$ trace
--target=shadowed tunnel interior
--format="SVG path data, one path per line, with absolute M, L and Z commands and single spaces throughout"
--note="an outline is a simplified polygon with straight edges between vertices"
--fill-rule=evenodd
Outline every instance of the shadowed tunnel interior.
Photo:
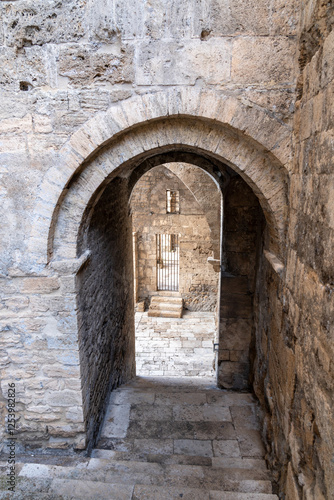
M 138 179 L 137 168 L 141 175 L 149 168 L 145 165 L 137 167 L 131 177 L 118 175 L 109 182 L 98 199 L 87 212 L 81 228 L 78 255 L 90 250 L 90 257 L 77 276 L 81 368 L 82 372 L 84 403 L 88 434 L 92 439 L 97 434 L 105 406 L 106 399 L 111 389 L 131 379 L 135 373 L 132 231 L 132 218 L 129 203 L 129 199 L 134 183 L 132 179 Z M 265 225 L 261 209 L 256 197 L 244 181 L 228 167 L 210 165 L 222 192 L 223 206 L 220 289 L 218 294 L 219 302 L 216 309 L 219 347 L 216 363 L 218 387 L 244 390 L 249 388 L 254 376 L 252 372 L 256 330 L 253 305 L 256 301 L 256 275 L 259 264 Z M 198 157 L 196 163 L 209 164 L 208 160 Z M 156 161 L 150 159 L 150 168 L 155 165 Z M 184 160 L 184 152 L 179 156 Z M 173 158 L 178 158 L 174 151 Z

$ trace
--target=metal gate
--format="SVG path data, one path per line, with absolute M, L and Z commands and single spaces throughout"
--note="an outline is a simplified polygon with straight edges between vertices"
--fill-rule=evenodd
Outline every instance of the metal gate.
M 156 237 L 157 272 L 157 290 L 166 291 L 178 291 L 179 287 L 179 243 L 177 234 L 157 234 Z

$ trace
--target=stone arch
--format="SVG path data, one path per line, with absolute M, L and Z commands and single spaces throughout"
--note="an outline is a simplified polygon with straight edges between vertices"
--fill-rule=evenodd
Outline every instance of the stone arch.
M 291 135 L 289 127 L 273 118 L 259 107 L 250 105 L 221 92 L 184 88 L 150 93 L 134 97 L 111 107 L 105 112 L 99 113 L 76 131 L 59 153 L 57 164 L 51 167 L 40 184 L 40 193 L 36 204 L 34 230 L 28 243 L 34 269 L 37 273 L 48 263 L 47 255 L 53 254 L 57 246 L 59 228 L 64 220 L 64 208 L 73 199 L 76 224 L 93 193 L 104 184 L 113 171 L 131 159 L 138 161 L 163 150 L 174 150 L 201 151 L 204 157 L 221 159 L 240 174 L 252 188 L 259 199 L 270 226 L 272 251 L 282 254 L 285 229 L 287 181 L 291 160 Z M 74 242 L 71 237 L 73 250 L 69 250 L 67 241 L 65 255 L 75 259 Z M 111 156 L 105 164 L 100 160 L 107 150 Z M 53 256 L 59 259 L 66 257 L 56 252 Z
M 286 214 L 286 181 L 283 168 L 270 154 L 251 141 L 242 141 L 238 135 L 231 131 L 210 123 L 182 118 L 170 118 L 166 120 L 158 120 L 129 131 L 110 143 L 93 158 L 84 163 L 82 170 L 67 184 L 66 193 L 59 209 L 55 223 L 55 232 L 51 234 L 53 255 L 54 260 L 77 257 L 77 248 L 76 244 L 80 226 L 85 210 L 94 204 L 93 199 L 115 175 L 130 175 L 133 170 L 145 161 L 165 153 L 187 151 L 207 159 L 213 166 L 226 164 L 243 177 L 253 190 L 259 200 L 268 223 L 270 239 L 269 248 L 273 253 L 280 254 L 283 246 Z

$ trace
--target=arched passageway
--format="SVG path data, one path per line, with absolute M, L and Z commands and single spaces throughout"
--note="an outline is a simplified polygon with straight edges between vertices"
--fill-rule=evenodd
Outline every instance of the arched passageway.
M 76 276 L 75 292 L 77 296 L 79 348 L 84 415 L 89 439 L 97 433 L 105 399 L 111 389 L 132 378 L 135 373 L 133 303 L 132 228 L 129 199 L 133 187 L 139 178 L 152 167 L 171 161 L 186 161 L 198 166 L 210 174 L 220 187 L 224 198 L 224 209 L 221 286 L 222 296 L 219 311 L 220 334 L 217 361 L 218 384 L 222 387 L 244 389 L 249 387 L 251 362 L 254 357 L 253 348 L 254 344 L 253 299 L 259 256 L 263 246 L 280 251 L 280 217 L 272 208 L 284 195 L 278 184 L 281 179 L 281 169 L 275 170 L 265 155 L 259 159 L 259 152 L 249 151 L 248 168 L 239 160 L 238 168 L 230 161 L 240 157 L 240 142 L 229 132 L 224 135 L 224 146 L 229 154 L 230 160 L 217 155 L 217 130 L 201 123 L 196 131 L 196 146 L 189 139 L 189 127 L 196 129 L 194 122 L 172 119 L 167 122 L 155 123 L 152 130 L 144 126 L 124 137 L 122 146 L 125 151 L 135 143 L 143 149 L 143 140 L 161 142 L 162 133 L 167 144 L 147 148 L 115 167 L 114 156 L 122 141 L 107 146 L 70 181 L 58 212 L 54 230 L 50 235 L 51 262 L 55 264 L 65 258 L 79 258 L 81 264 Z M 263 179 L 268 175 L 265 169 L 260 175 L 256 172 L 254 163 L 261 165 L 270 165 L 270 177 L 276 184 L 274 197 L 267 199 L 261 191 L 270 189 Z M 216 146 L 204 150 L 199 143 L 204 132 Z M 178 144 L 170 144 L 166 135 L 168 128 L 178 135 Z M 260 180 L 254 194 L 254 181 L 250 175 Z M 233 150 L 238 146 L 238 157 Z M 249 186 L 239 173 L 248 180 Z
M 80 381 L 81 389 L 75 389 L 78 408 L 77 426 L 67 438 L 79 447 L 85 447 L 95 436 L 102 418 L 105 399 L 110 389 L 134 376 L 134 342 L 131 249 L 132 231 L 128 203 L 131 190 L 139 178 L 152 167 L 174 161 L 193 164 L 208 172 L 220 187 L 225 198 L 226 235 L 221 282 L 223 293 L 233 294 L 232 302 L 221 300 L 220 321 L 231 332 L 235 331 L 235 315 L 240 313 L 240 343 L 224 348 L 220 338 L 219 353 L 219 385 L 227 387 L 242 388 L 249 384 L 250 365 L 254 357 L 253 346 L 257 342 L 259 315 L 251 308 L 258 300 L 254 271 L 254 263 L 266 273 L 280 273 L 283 267 L 286 206 L 287 172 L 277 157 L 289 158 L 286 151 L 286 130 L 276 130 L 276 143 L 271 145 L 269 132 L 278 126 L 254 110 L 246 110 L 235 100 L 218 99 L 214 106 L 209 107 L 206 93 L 199 98 L 196 92 L 191 96 L 181 96 L 176 107 L 174 94 L 166 102 L 163 94 L 153 95 L 154 107 L 147 96 L 140 96 L 137 103 L 130 101 L 91 121 L 75 134 L 59 156 L 60 164 L 56 171 L 51 168 L 41 185 L 35 212 L 42 214 L 38 232 L 31 235 L 28 245 L 37 272 L 40 265 L 44 270 L 46 254 L 50 272 L 58 275 L 67 309 L 59 315 L 58 303 L 48 311 L 59 318 L 62 334 L 67 332 L 73 339 L 73 347 L 68 352 L 72 379 Z M 230 210 L 236 226 L 248 233 L 248 246 L 240 246 L 238 231 L 229 230 L 226 217 Z M 261 392 L 265 373 L 262 369 L 256 382 Z M 61 404 L 62 426 L 67 422 L 66 405 Z M 237 129 L 242 116 L 244 120 L 243 132 Z M 263 123 L 268 125 L 264 136 L 260 129 Z M 245 261 L 252 270 L 249 278 L 246 270 Z M 251 219 L 244 219 L 245 214 L 252 214 Z M 217 119 L 218 108 L 222 112 Z M 277 156 L 270 151 L 274 148 Z
M 132 378 L 135 374 L 134 341 L 132 242 L 132 220 L 129 202 L 133 178 L 137 178 L 137 168 L 141 173 L 146 169 L 140 164 L 134 167 L 130 176 L 122 170 L 109 181 L 100 196 L 95 195 L 84 214 L 79 231 L 78 255 L 90 255 L 77 275 L 78 311 L 80 343 L 80 359 L 82 375 L 86 383 L 84 387 L 85 414 L 93 432 L 97 429 L 104 402 L 110 390 Z M 255 344 L 252 301 L 254 293 L 257 263 L 265 221 L 256 197 L 241 177 L 223 164 L 216 162 L 213 166 L 205 159 L 204 164 L 216 179 L 224 198 L 224 229 L 220 283 L 222 294 L 217 316 L 220 331 L 216 362 L 218 384 L 222 387 L 238 389 L 248 389 L 250 380 L 250 365 L 253 354 L 251 346 Z M 196 163 L 201 163 L 201 154 L 191 154 L 197 157 Z M 174 150 L 174 157 L 178 159 L 178 152 Z M 159 154 L 160 161 L 165 155 Z M 156 163 L 151 160 L 151 168 Z

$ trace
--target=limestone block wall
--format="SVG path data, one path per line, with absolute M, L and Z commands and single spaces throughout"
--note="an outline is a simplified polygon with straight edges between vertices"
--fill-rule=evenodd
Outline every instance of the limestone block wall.
M 306 1 L 302 4 L 299 49 L 299 60 L 298 97 L 294 119 L 295 155 L 290 186 L 290 214 L 287 241 L 287 259 L 283 282 L 269 263 L 263 260 L 261 276 L 257 284 L 259 309 L 257 336 L 257 355 L 255 377 L 255 387 L 266 411 L 264 431 L 272 464 L 276 466 L 282 489 L 289 499 L 326 499 L 334 497 L 333 431 L 334 427 L 333 410 L 333 366 L 334 344 L 333 288 L 334 284 L 333 249 L 334 235 L 333 217 L 334 211 L 333 166 L 333 71 L 334 65 L 333 6 L 331 2 Z M 264 291 L 263 282 L 268 283 L 268 289 Z M 266 390 L 261 397 L 261 384 Z
M 184 300 L 185 308 L 191 310 L 214 311 L 217 303 L 219 275 L 208 261 L 209 257 L 213 258 L 213 247 L 212 230 L 215 235 L 220 234 L 220 214 L 221 196 L 218 188 L 208 175 L 195 166 L 187 165 L 187 172 L 181 173 L 183 181 L 169 169 L 167 165 L 154 168 L 141 177 L 134 188 L 131 199 L 131 206 L 133 217 L 133 229 L 137 233 L 138 265 L 138 294 L 139 300 L 149 299 L 153 295 L 157 294 L 156 245 L 156 234 L 179 234 L 180 255 L 179 290 Z M 205 209 L 197 200 L 184 182 L 191 182 L 197 174 L 206 178 L 206 184 L 202 185 L 202 196 L 210 200 L 210 210 L 216 217 L 211 216 L 211 228 L 208 224 Z M 166 214 L 166 189 L 179 191 L 180 214 Z M 174 172 L 182 171 L 182 164 L 171 163 Z
M 17 0 L 0 3 L 0 76 L 1 96 L 0 115 L 2 182 L 4 201 L 1 207 L 0 239 L 6 249 L 1 261 L 1 268 L 6 276 L 7 268 L 18 267 L 26 273 L 27 236 L 39 222 L 33 221 L 32 214 L 38 187 L 49 169 L 58 165 L 57 158 L 60 149 L 74 132 L 96 114 L 106 110 L 115 102 L 123 102 L 132 96 L 171 87 L 192 87 L 205 89 L 209 86 L 234 96 L 249 107 L 264 110 L 276 119 L 290 124 L 293 110 L 296 73 L 295 62 L 299 0 L 268 0 L 247 2 L 252 15 L 248 16 L 243 1 L 209 0 L 182 2 L 176 0 L 167 4 L 156 1 L 147 3 L 137 0 L 132 2 L 108 0 L 72 0 L 64 2 L 48 1 Z
M 137 375 L 141 376 L 194 377 L 215 377 L 213 343 L 216 338 L 216 327 L 214 313 L 208 312 L 191 312 L 187 311 L 181 319 L 155 318 L 148 317 L 146 312 L 136 312 L 136 363 Z
M 300 71 L 297 106 L 294 123 L 296 146 L 295 168 L 291 178 L 289 242 L 290 246 L 287 265 L 286 307 L 288 307 L 288 336 L 295 359 L 295 389 L 292 407 L 292 420 L 289 442 L 292 452 L 288 473 L 288 480 L 293 488 L 301 489 L 305 495 L 310 493 L 319 498 L 334 496 L 334 465 L 333 461 L 334 433 L 333 397 L 334 353 L 333 331 L 334 327 L 333 301 L 334 279 L 334 261 L 333 256 L 334 224 L 333 129 L 334 32 L 334 12 L 332 3 L 319 2 L 305 2 L 302 14 L 302 24 L 299 59 Z
M 1 279 L 3 294 L 1 312 L 1 356 L 0 360 L 1 374 L 1 435 L 4 436 L 7 426 L 5 418 L 8 414 L 7 403 L 9 384 L 15 384 L 15 426 L 17 433 L 17 451 L 22 450 L 23 445 L 31 449 L 43 447 L 46 443 L 50 449 L 62 449 L 67 447 L 69 442 L 80 450 L 86 446 L 85 426 L 82 405 L 80 366 L 76 316 L 75 280 L 72 269 L 64 267 L 60 273 L 51 268 L 45 270 L 42 276 L 31 276 L 19 275 Z M 2 439 L 2 447 L 6 442 Z
M 74 96 L 78 94 L 77 109 L 73 109 L 72 126 L 86 114 L 80 105 L 83 88 L 105 91 L 96 96 L 91 92 L 87 93 L 97 106 L 104 106 L 109 98 L 109 92 L 126 85 L 123 96 L 135 86 L 140 90 L 151 86 L 186 85 L 214 85 L 226 87 L 283 118 L 291 112 L 294 52 L 299 16 L 299 2 L 295 0 L 250 0 L 246 10 L 243 1 L 210 0 L 192 1 L 184 3 L 174 0 L 168 3 L 134 1 L 130 4 L 124 1 L 107 0 L 35 1 L 3 1 L 1 7 L 1 50 L 2 68 L 1 82 L 4 88 L 17 91 L 42 87 L 44 91 L 58 89 L 64 91 L 63 98 L 71 88 Z M 54 99 L 59 100 L 61 96 L 56 94 Z

